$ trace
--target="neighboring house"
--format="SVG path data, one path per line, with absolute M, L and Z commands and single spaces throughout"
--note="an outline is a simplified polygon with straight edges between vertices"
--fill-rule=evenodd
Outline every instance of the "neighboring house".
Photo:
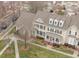
M 70 26 L 67 31 L 68 39 L 69 40 L 66 40 L 69 44 L 77 46 L 79 46 L 79 15 L 77 15 L 73 16 L 75 15 L 71 16 L 71 19 Z
M 16 21 L 16 29 L 19 30 L 20 33 L 22 34 L 26 32 L 28 33 L 29 38 L 31 37 L 29 36 L 34 36 L 34 37 L 38 36 L 44 38 L 45 41 L 52 43 L 61 44 L 65 44 L 65 43 L 69 44 L 73 46 L 79 46 L 79 29 L 78 31 L 79 27 L 78 25 L 79 21 L 79 15 L 68 16 L 66 15 L 59 15 L 54 13 L 50 13 L 45 11 L 46 12 L 42 11 L 44 12 L 40 11 L 39 11 L 35 14 L 37 15 L 30 13 L 29 13 L 25 11 L 24 10 L 21 14 L 20 18 Z
M 29 37 L 28 38 L 31 36 L 32 28 L 33 19 L 35 15 L 31 13 L 29 13 L 24 10 L 23 9 L 23 13 L 22 11 L 21 14 L 19 18 L 16 22 L 16 30 L 18 30 L 19 34 L 22 36 L 24 36 L 27 31 L 27 35 L 25 35 Z

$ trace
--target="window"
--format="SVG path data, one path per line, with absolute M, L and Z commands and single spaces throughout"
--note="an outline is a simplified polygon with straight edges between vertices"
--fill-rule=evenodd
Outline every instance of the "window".
M 51 26 L 53 24 L 53 20 L 54 19 L 50 18 L 49 23 Z
M 64 21 L 60 20 L 62 21 L 59 21 L 59 27 L 63 27 Z
M 77 32 L 75 32 L 75 35 L 77 35 Z
M 69 34 L 71 34 L 71 31 L 69 31 Z
M 50 28 L 48 26 L 47 30 L 50 31 Z
M 39 24 L 34 24 L 35 27 L 39 28 Z
M 44 25 L 44 29 L 45 31 L 45 27 Z
M 40 25 L 36 24 L 37 26 L 38 29 L 40 27 L 38 26 Z
M 47 34 L 47 39 L 49 39 L 49 36 Z
M 78 41 L 78 45 L 79 47 L 79 43 Z
M 39 31 L 37 29 L 37 34 L 39 34 Z
M 58 20 L 56 18 L 54 21 L 54 25 L 57 26 L 58 24 Z
M 62 31 L 60 31 L 60 34 L 62 34 Z
M 59 42 L 58 38 L 56 38 L 56 42 Z
M 51 27 L 50 32 L 54 32 L 54 29 L 52 28 Z
M 43 35 L 42 31 L 40 31 L 40 35 Z
M 43 32 L 43 36 L 45 36 L 45 32 Z
M 40 31 L 40 35 L 43 36 L 45 36 L 45 32 Z
M 43 29 L 43 27 L 44 26 L 40 25 L 40 29 Z

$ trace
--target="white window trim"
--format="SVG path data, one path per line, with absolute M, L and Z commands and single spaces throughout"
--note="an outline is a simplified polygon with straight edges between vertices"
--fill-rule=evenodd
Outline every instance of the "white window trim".
M 56 18 L 54 21 L 54 25 L 57 26 L 58 24 L 58 20 Z M 56 23 L 55 24 L 55 22 L 56 22 Z
M 59 23 L 59 27 L 63 27 L 64 21 L 60 20 Z M 60 23 L 61 23 L 61 24 L 60 25 Z
M 49 20 L 49 24 L 52 25 L 53 23 L 53 19 L 51 17 Z M 51 22 L 51 23 L 50 24 L 50 22 Z

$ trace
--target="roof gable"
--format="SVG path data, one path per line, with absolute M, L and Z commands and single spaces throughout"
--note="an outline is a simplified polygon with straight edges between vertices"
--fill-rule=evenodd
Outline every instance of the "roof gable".
M 38 18 L 34 21 L 41 23 L 44 23 L 42 19 L 43 18 Z

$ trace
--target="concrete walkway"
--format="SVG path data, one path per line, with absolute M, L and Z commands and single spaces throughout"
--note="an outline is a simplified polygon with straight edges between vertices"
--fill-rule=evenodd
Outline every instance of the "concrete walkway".
M 15 48 L 15 52 L 16 58 L 19 58 L 19 52 L 18 47 L 17 38 L 13 37 L 12 38 L 14 41 Z
M 0 39 L 0 40 L 4 39 L 7 35 L 15 26 L 16 25 L 12 26 L 11 27 Z M 13 25 L 12 23 L 11 25 Z
M 4 53 L 6 49 L 10 46 L 13 41 L 12 39 L 2 50 L 1 52 L 0 50 L 0 56 Z
M 30 44 L 43 48 L 47 49 L 51 51 L 55 52 L 68 56 L 76 58 L 79 58 L 77 56 L 66 53 L 64 53 L 64 52 L 53 49 L 43 46 L 40 45 L 35 43 L 29 42 Z

